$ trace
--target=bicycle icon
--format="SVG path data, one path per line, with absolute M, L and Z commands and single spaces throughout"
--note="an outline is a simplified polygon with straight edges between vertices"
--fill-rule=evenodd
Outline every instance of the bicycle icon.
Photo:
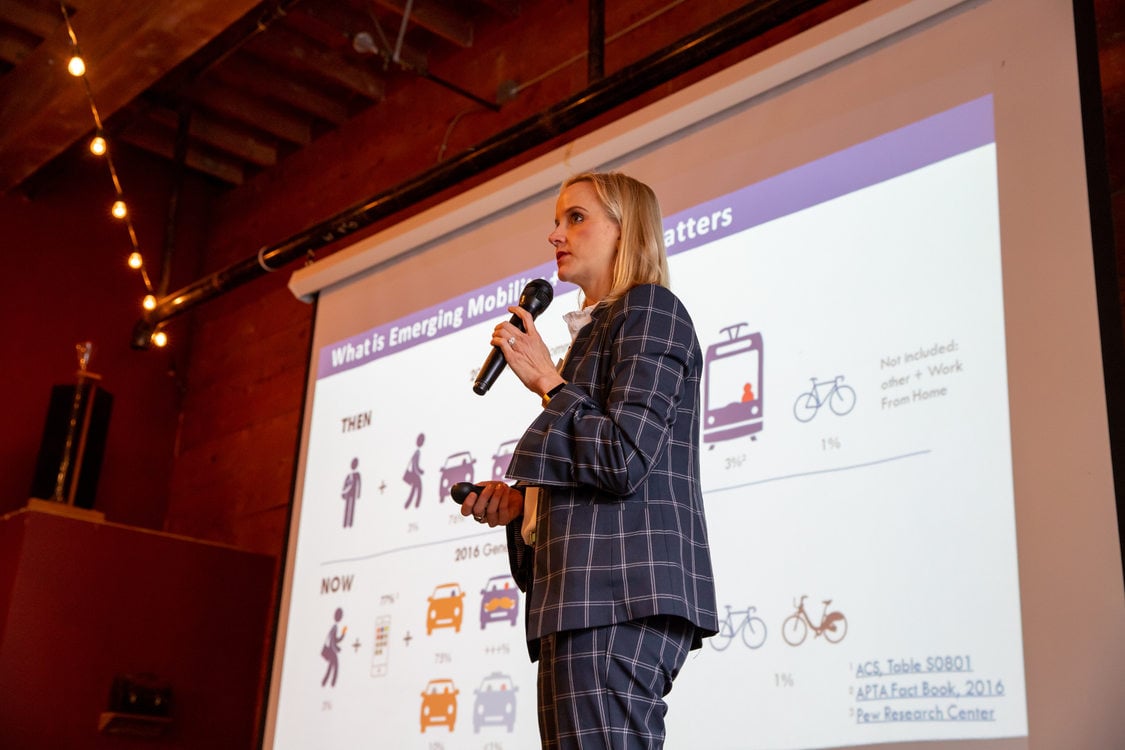
M 811 627 L 816 637 L 823 635 L 827 641 L 834 644 L 839 642 L 845 637 L 847 630 L 847 622 L 845 616 L 839 611 L 828 612 L 828 607 L 832 600 L 823 600 L 824 606 L 824 611 L 819 625 L 813 623 L 806 612 L 804 605 L 807 595 L 802 595 L 799 602 L 794 604 L 798 609 L 784 621 L 782 631 L 784 640 L 791 646 L 800 645 L 805 639 Z
M 817 381 L 816 377 L 810 378 L 812 385 L 811 390 L 802 394 L 797 398 L 793 408 L 795 418 L 802 423 L 809 422 L 817 413 L 821 407 L 827 404 L 833 413 L 839 416 L 847 415 L 854 407 L 856 402 L 856 395 L 854 389 L 843 383 L 844 375 L 839 375 L 831 380 Z M 821 387 L 828 387 L 826 394 L 821 398 Z
M 727 615 L 720 623 L 719 632 L 710 639 L 710 643 L 716 650 L 721 651 L 725 650 L 733 640 L 736 634 L 740 632 L 743 643 L 750 649 L 756 649 L 763 645 L 766 638 L 766 624 L 761 618 L 755 615 L 756 607 L 750 606 L 745 610 L 733 611 L 731 605 L 726 605 Z M 736 628 L 733 620 L 736 615 L 743 616 Z

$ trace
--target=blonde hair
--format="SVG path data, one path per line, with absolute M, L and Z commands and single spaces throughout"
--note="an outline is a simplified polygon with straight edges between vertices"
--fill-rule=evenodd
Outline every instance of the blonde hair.
M 614 261 L 611 289 L 599 303 L 611 303 L 635 286 L 649 283 L 669 287 L 670 283 L 661 212 L 655 193 L 649 186 L 633 178 L 618 172 L 584 172 L 572 176 L 565 181 L 560 191 L 578 182 L 587 182 L 592 185 L 602 206 L 620 229 L 620 239 Z

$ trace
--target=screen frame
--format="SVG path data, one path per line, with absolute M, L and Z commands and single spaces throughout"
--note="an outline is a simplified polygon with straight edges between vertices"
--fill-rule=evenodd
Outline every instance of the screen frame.
M 506 174 L 335 253 L 293 274 L 289 286 L 295 295 L 308 301 L 357 275 L 377 272 L 429 248 L 461 227 L 483 221 L 513 205 L 553 190 L 569 173 L 618 160 L 627 154 L 731 106 L 729 97 L 751 98 L 780 84 L 781 79 L 793 80 L 903 29 L 961 5 L 977 5 L 977 0 L 946 0 L 925 6 L 903 0 L 868 3 L 727 69 L 704 82 L 670 96 L 547 155 L 514 168 Z M 1123 537 L 1121 479 L 1125 460 L 1125 400 L 1116 387 L 1125 382 L 1125 361 L 1108 181 L 1105 168 L 1104 130 L 1096 63 L 1096 45 L 1091 48 L 1093 10 L 1091 1 L 1075 0 L 1073 4 L 1091 242 L 1094 264 L 1106 413 L 1117 516 L 1119 556 Z M 279 657 L 288 603 L 288 554 L 283 554 L 273 655 Z M 298 474 L 307 448 L 303 429 L 299 436 L 290 507 L 290 524 L 300 490 Z M 263 715 L 264 736 L 269 736 L 278 684 L 271 678 Z M 317 317 L 314 309 L 309 362 L 313 361 Z M 286 553 L 292 547 L 291 528 L 286 529 Z M 315 381 L 306 380 L 306 400 Z M 272 658 L 268 667 L 271 677 L 277 665 Z M 302 426 L 307 415 L 302 401 Z

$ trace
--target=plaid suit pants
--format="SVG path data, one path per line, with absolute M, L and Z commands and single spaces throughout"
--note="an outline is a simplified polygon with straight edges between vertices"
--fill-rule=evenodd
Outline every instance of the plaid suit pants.
M 671 690 L 673 681 L 685 661 L 693 640 L 694 626 L 681 618 L 670 616 L 655 616 L 613 625 L 551 634 L 541 638 L 538 680 L 538 715 L 542 746 L 546 750 L 653 750 L 663 747 L 667 706 L 663 698 Z

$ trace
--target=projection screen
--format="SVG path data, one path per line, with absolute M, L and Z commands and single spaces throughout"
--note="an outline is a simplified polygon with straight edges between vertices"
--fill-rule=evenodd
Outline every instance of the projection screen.
M 1125 610 L 1101 350 L 1071 3 L 1052 0 L 872 1 L 294 274 L 293 293 L 318 302 L 264 743 L 270 748 L 526 748 L 538 746 L 534 673 L 523 635 L 524 600 L 510 579 L 503 532 L 465 522 L 447 495 L 452 482 L 503 477 L 512 446 L 541 406 L 508 372 L 484 398 L 470 389 L 492 331 L 528 281 L 541 277 L 555 283 L 555 299 L 537 325 L 559 355 L 570 341 L 561 314 L 579 306 L 577 289 L 557 280 L 548 242 L 558 184 L 584 169 L 620 169 L 651 184 L 661 199 L 674 289 L 691 312 L 705 353 L 701 471 L 723 631 L 691 655 L 668 700 L 668 748 L 1125 748 L 1119 676 L 1125 665 Z

